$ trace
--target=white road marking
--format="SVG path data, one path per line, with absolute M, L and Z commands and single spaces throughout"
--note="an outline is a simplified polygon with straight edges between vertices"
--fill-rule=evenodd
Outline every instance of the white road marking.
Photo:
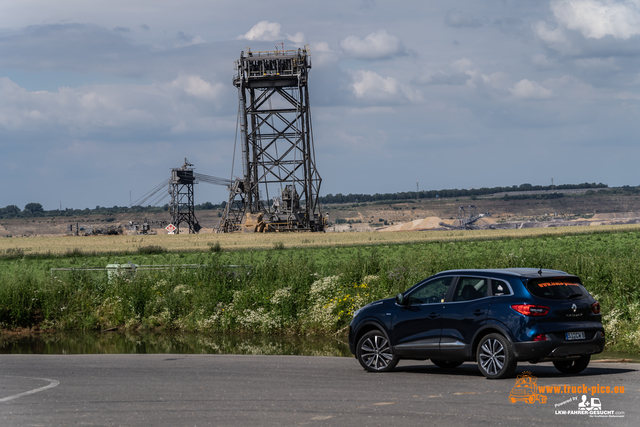
M 26 378 L 47 381 L 51 383 L 46 386 L 42 387 L 28 391 L 4 398 L 0 398 L 0 403 L 12 400 L 21 397 L 39 392 L 43 391 L 47 389 L 53 388 L 59 385 L 59 381 L 51 379 L 43 378 L 18 377 L 17 377 L 11 377 L 14 378 Z

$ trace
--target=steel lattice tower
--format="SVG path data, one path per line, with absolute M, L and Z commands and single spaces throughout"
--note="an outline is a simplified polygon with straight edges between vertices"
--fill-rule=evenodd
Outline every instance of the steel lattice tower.
M 241 53 L 240 59 L 235 63 L 236 74 L 233 81 L 238 90 L 239 103 L 238 118 L 241 138 L 243 174 L 242 180 L 238 179 L 229 187 L 229 200 L 219 228 L 220 232 L 242 231 L 323 231 L 325 224 L 318 202 L 321 179 L 316 168 L 311 122 L 308 87 L 308 74 L 311 67 L 308 48 L 295 50 Z
M 176 168 L 172 169 L 169 191 L 171 195 L 171 213 L 172 223 L 176 228 L 177 234 L 180 234 L 180 223 L 187 223 L 190 234 L 197 233 L 201 228 L 194 213 L 194 185 L 196 182 L 192 166 L 185 158 L 185 164 L 180 168 Z

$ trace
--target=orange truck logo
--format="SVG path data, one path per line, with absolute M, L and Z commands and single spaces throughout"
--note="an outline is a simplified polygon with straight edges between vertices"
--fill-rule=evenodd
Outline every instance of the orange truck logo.
M 530 372 L 523 372 L 523 374 L 517 376 L 515 385 L 511 390 L 509 396 L 509 400 L 512 404 L 518 401 L 523 401 L 531 404 L 538 402 L 542 404 L 546 403 L 547 397 L 544 395 L 538 393 L 537 381 L 537 377 L 533 376 Z

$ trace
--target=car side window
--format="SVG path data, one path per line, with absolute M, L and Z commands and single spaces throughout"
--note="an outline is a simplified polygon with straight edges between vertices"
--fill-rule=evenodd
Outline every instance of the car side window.
M 409 304 L 424 304 L 445 302 L 444 300 L 452 280 L 452 277 L 448 277 L 444 278 L 438 279 L 426 283 L 411 293 L 408 297 Z
M 452 301 L 456 302 L 459 301 L 469 301 L 486 297 L 488 290 L 488 280 L 483 278 L 461 277 L 456 287 Z
M 495 296 L 510 295 L 511 293 L 510 289 L 506 283 L 502 281 L 493 279 L 491 282 L 492 291 L 492 295 Z

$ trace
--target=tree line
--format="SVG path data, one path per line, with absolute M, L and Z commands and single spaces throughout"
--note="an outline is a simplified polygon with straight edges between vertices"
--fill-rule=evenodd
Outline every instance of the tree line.
M 419 199 L 473 197 L 505 192 L 580 189 L 597 189 L 608 188 L 608 185 L 601 183 L 585 183 L 579 184 L 564 184 L 552 186 L 545 186 L 528 184 L 514 185 L 510 187 L 499 187 L 471 189 L 455 189 L 433 190 L 414 192 L 408 192 L 365 194 L 351 194 L 345 195 L 338 193 L 319 197 L 319 203 L 324 204 L 357 203 Z M 105 207 L 97 206 L 93 209 L 88 208 L 82 209 L 65 208 L 65 209 L 44 210 L 40 203 L 29 203 L 22 209 L 15 205 L 9 205 L 0 209 L 0 219 L 43 217 L 68 217 L 88 215 L 92 214 L 105 215 L 140 213 L 157 213 L 169 211 L 169 203 L 162 206 L 121 206 Z M 205 210 L 224 209 L 226 205 L 226 200 L 219 204 L 214 204 L 210 202 L 206 202 L 193 206 L 197 210 Z M 623 186 L 619 191 L 639 191 L 637 187 Z M 563 197 L 558 193 L 557 195 L 542 195 L 538 198 L 548 198 Z M 505 195 L 505 199 L 527 198 L 529 196 L 511 196 Z
M 131 206 L 133 207 L 121 206 L 105 207 L 97 206 L 93 209 L 88 208 L 82 209 L 65 208 L 65 209 L 44 210 L 42 204 L 38 203 L 29 203 L 21 210 L 17 205 L 9 205 L 0 209 L 0 219 L 26 218 L 39 217 L 67 217 L 92 215 L 116 215 L 114 214 L 154 213 L 169 212 L 169 203 L 162 206 Z M 208 210 L 225 208 L 226 202 L 222 202 L 222 204 L 213 204 L 209 202 L 205 202 L 194 206 L 195 210 Z
M 359 203 L 398 200 L 419 199 L 452 198 L 480 196 L 506 192 L 529 191 L 552 190 L 581 189 L 593 189 L 608 188 L 607 184 L 599 183 L 585 183 L 579 184 L 566 184 L 550 186 L 533 185 L 526 183 L 509 187 L 499 187 L 471 189 L 452 189 L 402 192 L 394 193 L 377 193 L 372 195 L 366 194 L 351 194 L 345 195 L 338 193 L 335 195 L 329 194 L 318 198 L 321 204 Z

